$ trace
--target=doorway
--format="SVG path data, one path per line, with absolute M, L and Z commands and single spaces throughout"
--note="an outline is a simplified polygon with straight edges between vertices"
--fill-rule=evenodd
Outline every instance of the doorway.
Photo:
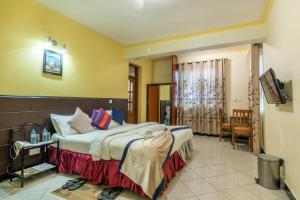
M 173 84 L 171 83 L 163 83 L 159 84 L 148 84 L 147 87 L 147 121 L 150 122 L 157 122 L 161 124 L 171 125 L 172 103 L 172 92 Z
M 137 95 L 138 89 L 138 67 L 130 63 L 129 66 L 128 86 L 128 123 L 130 123 L 134 124 L 138 123 L 138 93 Z

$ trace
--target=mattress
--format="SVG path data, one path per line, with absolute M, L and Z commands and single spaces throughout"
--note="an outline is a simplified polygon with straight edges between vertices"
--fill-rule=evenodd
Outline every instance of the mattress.
M 62 136 L 55 133 L 52 137 L 55 139 L 59 139 L 60 143 L 60 148 L 68 150 L 79 153 L 89 154 L 91 145 L 93 141 L 99 137 L 99 134 L 104 134 L 108 131 L 104 130 L 98 130 L 83 134 L 78 134 L 74 135 Z M 125 147 L 129 140 L 134 139 L 138 136 L 138 132 L 132 131 L 122 133 L 114 136 L 110 136 L 106 141 L 106 143 L 109 143 L 110 155 L 111 159 L 120 160 L 122 156 Z M 182 145 L 193 137 L 192 129 L 183 129 L 173 132 L 175 139 L 173 147 L 172 152 L 173 153 L 179 149 Z M 126 124 L 120 127 L 116 127 L 115 129 L 119 129 L 136 126 L 132 124 Z M 176 128 L 176 126 L 168 126 L 171 128 Z M 154 135 L 160 133 L 158 132 L 154 132 Z

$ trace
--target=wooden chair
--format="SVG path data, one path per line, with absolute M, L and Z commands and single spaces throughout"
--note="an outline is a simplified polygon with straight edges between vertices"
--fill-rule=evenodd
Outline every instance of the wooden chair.
M 253 139 L 252 122 L 252 112 L 251 110 L 247 110 L 233 109 L 233 115 L 231 119 L 232 131 L 232 144 L 234 149 L 235 149 L 236 141 L 238 136 L 247 137 L 249 138 L 249 146 L 252 152 Z
M 227 118 L 224 118 L 223 110 L 221 109 L 219 109 L 219 113 L 221 117 L 220 118 L 220 129 L 219 140 L 221 143 L 223 135 L 226 132 L 230 132 L 231 130 L 231 128 L 230 123 L 226 122 L 228 120 L 224 120 Z

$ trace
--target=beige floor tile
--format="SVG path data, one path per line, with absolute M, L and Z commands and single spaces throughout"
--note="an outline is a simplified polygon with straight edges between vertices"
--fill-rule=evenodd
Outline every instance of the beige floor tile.
M 214 192 L 217 190 L 207 182 L 205 180 L 201 179 L 197 179 L 197 180 L 188 181 L 184 181 L 184 184 L 192 191 L 194 195 L 198 195 L 203 194 Z
M 218 176 L 207 178 L 205 178 L 205 180 L 218 190 L 230 189 L 231 188 L 235 187 L 235 186 L 234 182 L 230 179 L 230 177 L 226 175 L 221 175 L 223 176 Z
M 236 174 L 225 175 L 213 177 L 207 178 L 205 178 L 206 181 L 219 190 L 229 189 L 235 187 L 252 184 L 255 182 L 254 179 L 251 178 L 244 174 L 240 173 L 234 173 Z
M 191 197 L 189 198 L 185 198 L 180 200 L 200 200 L 196 197 Z
M 220 176 L 218 175 L 232 174 L 236 171 L 235 170 L 231 168 L 226 166 L 227 165 L 211 165 L 213 166 L 209 166 L 198 168 L 195 169 L 195 173 L 199 175 L 199 176 L 203 178 L 209 177 Z
M 224 142 L 219 142 L 218 138 L 212 137 L 195 136 L 193 140 L 195 150 L 191 160 L 187 162 L 186 167 L 178 173 L 176 178 L 173 179 L 164 193 L 158 200 L 250 200 L 287 200 L 288 198 L 282 190 L 275 191 L 264 188 L 254 183 L 254 178 L 257 177 L 257 157 L 247 151 L 237 150 L 233 150 L 232 146 L 227 138 Z M 61 186 L 68 180 L 77 177 L 76 175 L 67 175 L 51 173 L 43 176 L 36 177 L 26 182 L 24 188 L 20 189 L 18 180 L 12 183 L 6 182 L 0 183 L 0 200 L 61 200 L 63 199 L 50 193 Z M 149 200 L 149 198 L 143 198 L 127 190 L 118 195 L 117 200 Z
M 290 200 L 288 196 L 284 197 L 277 199 L 275 200 Z
M 200 167 L 204 167 L 205 166 L 204 162 L 200 159 L 198 157 L 198 159 L 194 157 L 193 158 L 193 159 L 187 163 L 186 167 L 190 169 L 195 169 Z
M 181 172 L 176 175 L 180 181 L 184 181 L 193 180 L 200 178 L 200 176 L 195 173 L 194 170 L 192 170 L 188 168 L 181 170 Z
M 261 200 L 260 198 L 254 195 L 254 194 L 242 189 L 243 188 L 233 188 L 231 189 L 226 190 L 222 191 L 221 190 L 221 195 L 222 194 L 227 198 L 231 200 Z
M 251 185 L 243 187 L 243 189 L 249 192 L 254 194 L 263 200 L 276 200 L 280 198 L 287 198 L 287 196 L 283 190 L 271 190 L 263 187 L 257 184 L 251 184 Z
M 211 193 L 198 196 L 198 199 L 201 200 L 229 200 L 225 195 L 219 192 L 213 192 L 215 193 Z
M 191 190 L 185 185 L 180 181 L 178 181 L 166 190 L 164 194 L 167 198 L 169 200 L 175 200 L 179 199 L 178 200 L 186 198 L 192 197 L 194 196 Z

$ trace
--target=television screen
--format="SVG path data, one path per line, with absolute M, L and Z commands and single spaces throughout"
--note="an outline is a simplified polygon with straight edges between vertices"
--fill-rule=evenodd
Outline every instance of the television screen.
M 263 74 L 260 78 L 260 81 L 265 95 L 268 103 L 271 104 L 282 104 L 286 103 L 286 100 L 284 96 L 283 97 L 282 89 L 280 86 L 280 81 L 276 79 L 276 76 L 274 70 L 271 68 Z

